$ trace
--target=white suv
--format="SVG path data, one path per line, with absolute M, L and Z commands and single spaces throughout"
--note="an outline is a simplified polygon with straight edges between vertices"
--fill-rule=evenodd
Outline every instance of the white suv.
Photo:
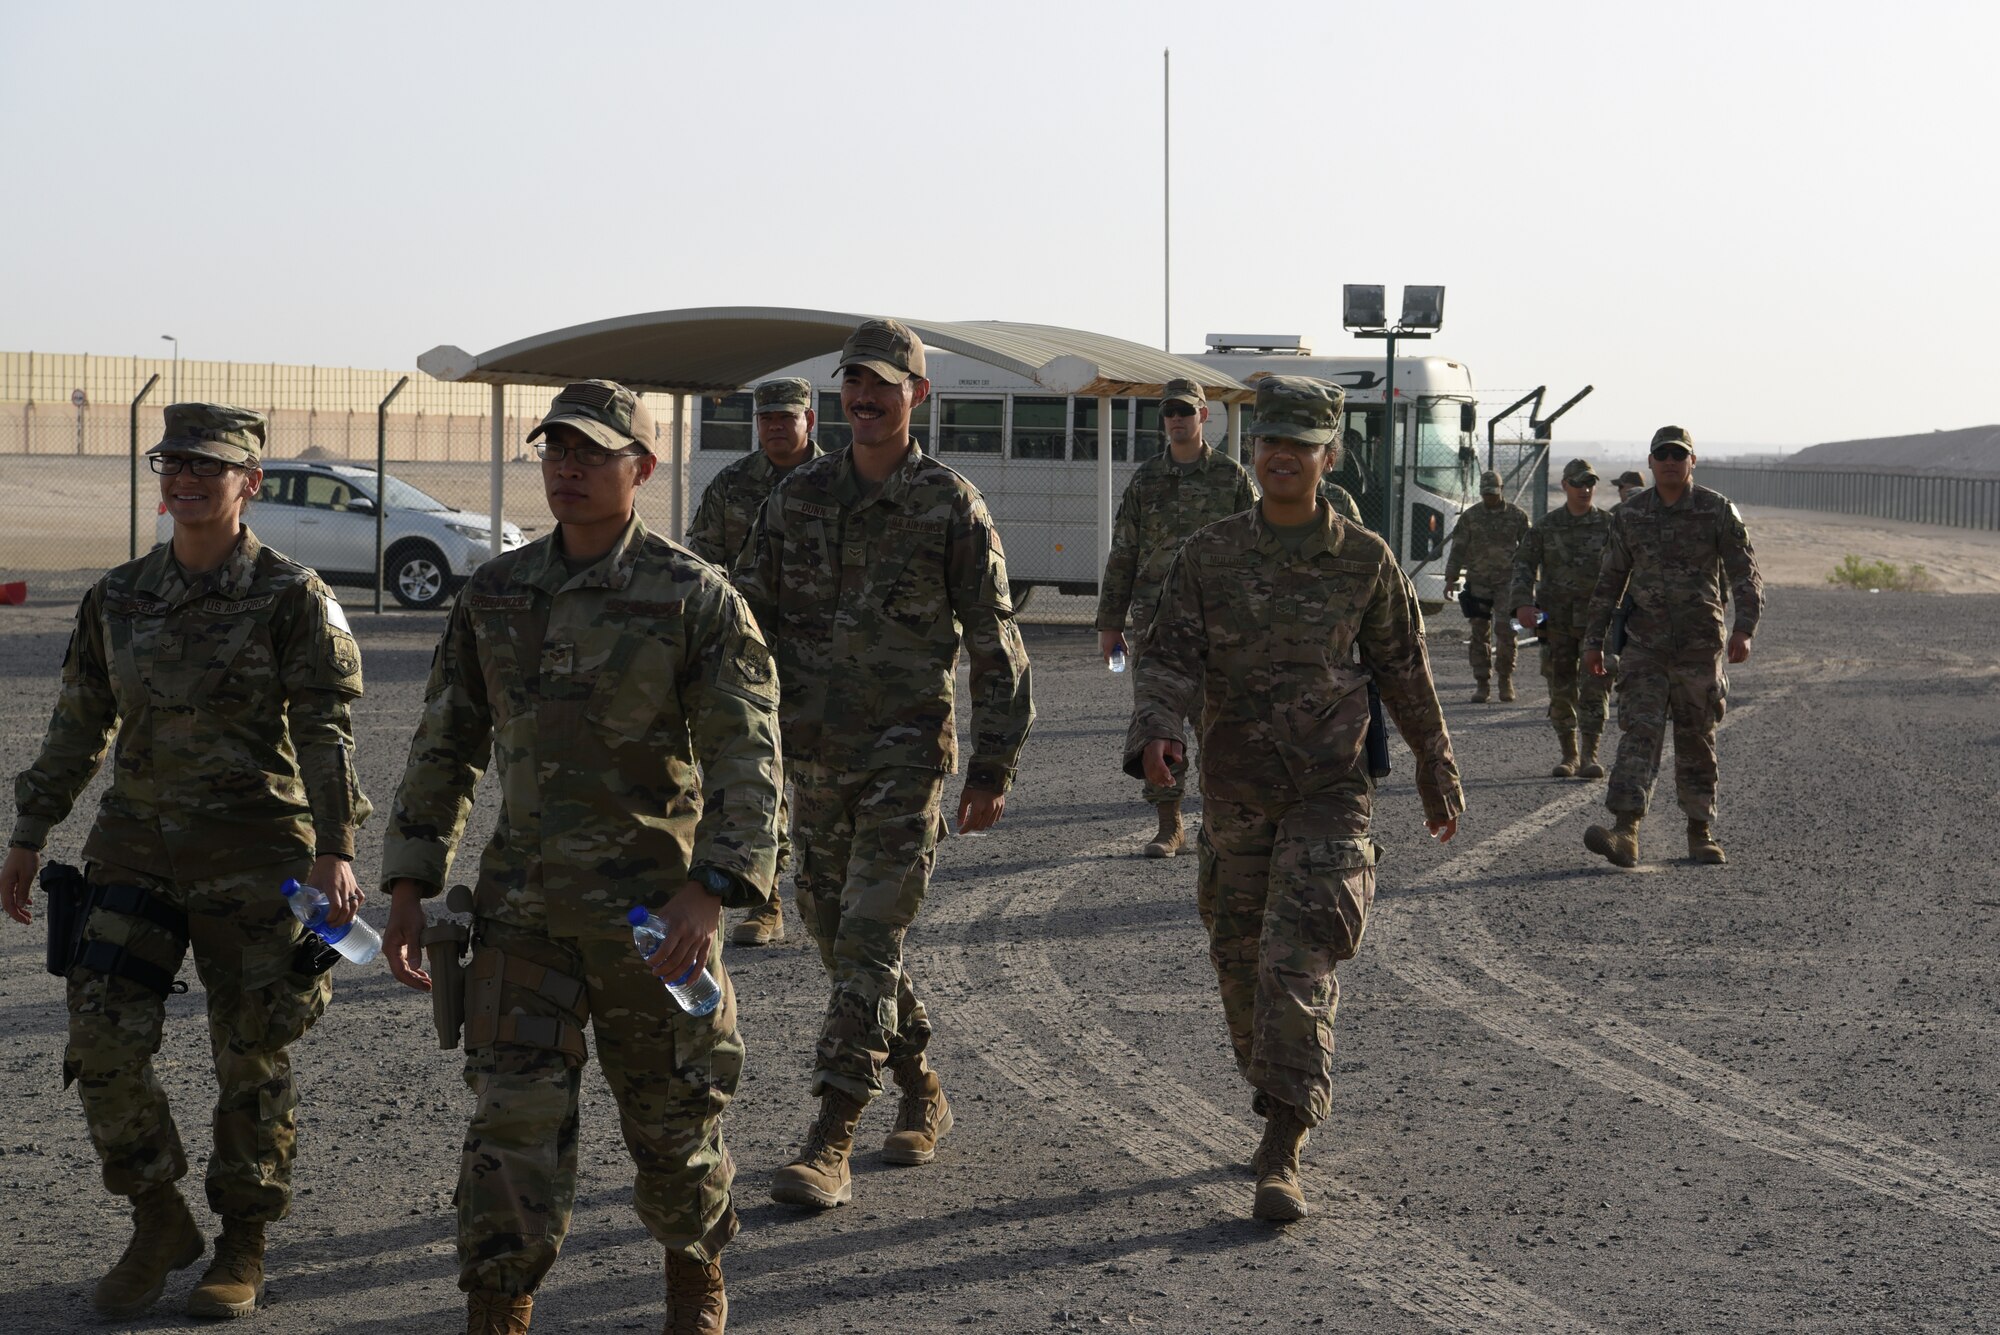
M 315 569 L 329 584 L 374 587 L 375 471 L 348 465 L 293 461 L 266 461 L 261 491 L 244 519 L 261 541 L 291 559 Z M 489 516 L 455 510 L 390 474 L 385 480 L 390 504 L 384 520 L 384 570 L 387 590 L 406 608 L 431 608 L 440 605 L 491 554 Z M 522 530 L 511 522 L 503 525 L 503 548 L 510 551 L 526 542 Z M 156 542 L 170 540 L 173 520 L 163 512 L 156 519 Z

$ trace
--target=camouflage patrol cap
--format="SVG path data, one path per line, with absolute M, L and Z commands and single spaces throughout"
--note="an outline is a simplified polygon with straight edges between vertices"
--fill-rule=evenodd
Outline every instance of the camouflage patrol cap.
M 1249 436 L 1294 439 L 1307 444 L 1322 445 L 1336 442 L 1345 397 L 1344 390 L 1326 381 L 1304 376 L 1269 375 L 1257 381 L 1252 421 L 1246 432 Z
M 1617 487 L 1634 487 L 1645 488 L 1646 482 L 1642 475 L 1636 470 L 1628 470 L 1614 479 L 1613 485 Z
M 813 387 L 807 379 L 788 377 L 764 382 L 754 387 L 753 397 L 755 414 L 786 412 L 803 415 L 812 410 L 814 403 Z
M 554 399 L 547 414 L 525 439 L 532 443 L 553 425 L 565 424 L 577 429 L 607 450 L 619 450 L 635 444 L 651 453 L 657 431 L 652 413 L 636 393 L 612 381 L 594 379 L 568 384 Z
M 1161 403 L 1180 402 L 1198 410 L 1206 405 L 1205 392 L 1199 383 L 1193 380 L 1184 378 L 1175 378 L 1166 382 Z
M 1649 445 L 1649 452 L 1663 445 L 1677 444 L 1687 449 L 1690 453 L 1694 453 L 1694 442 L 1685 428 L 1673 425 L 1660 427 L 1654 434 Z
M 1584 485 L 1594 485 L 1598 480 L 1597 471 L 1588 459 L 1577 458 L 1570 461 L 1562 468 L 1562 482 L 1573 483 Z
M 844 344 L 837 370 L 843 371 L 851 367 L 866 367 L 891 383 L 900 383 L 912 377 L 927 378 L 924 344 L 907 325 L 892 319 L 869 319 L 858 326 Z
M 210 457 L 235 465 L 260 465 L 261 453 L 267 435 L 267 419 L 258 412 L 228 405 L 208 403 L 177 403 L 164 408 L 164 438 L 148 450 L 148 454 L 171 454 Z
M 1501 477 L 1497 471 L 1488 470 L 1481 473 L 1479 491 L 1482 496 L 1490 494 L 1497 495 L 1505 493 Z

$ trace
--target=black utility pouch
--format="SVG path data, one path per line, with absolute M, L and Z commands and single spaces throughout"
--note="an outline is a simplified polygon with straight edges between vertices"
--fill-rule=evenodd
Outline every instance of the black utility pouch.
M 47 934 L 45 967 L 52 976 L 66 978 L 79 953 L 90 910 L 90 890 L 84 874 L 78 868 L 53 861 L 40 869 L 39 882 L 45 896 Z
M 314 932 L 308 929 L 303 934 L 295 949 L 292 968 L 300 976 L 309 978 L 316 977 L 330 970 L 342 957 L 334 947 L 328 944 Z

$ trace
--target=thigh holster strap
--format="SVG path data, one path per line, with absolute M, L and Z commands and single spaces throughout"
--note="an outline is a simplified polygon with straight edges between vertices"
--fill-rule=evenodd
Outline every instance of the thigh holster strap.
M 163 998 L 172 992 L 187 992 L 187 985 L 165 969 L 133 954 L 126 947 L 101 939 L 87 941 L 78 954 L 75 967 L 100 975 L 124 978 L 139 984 Z
M 128 917 L 139 918 L 183 938 L 188 934 L 188 921 L 186 913 L 142 886 L 108 884 L 92 887 L 92 908 L 102 908 Z
M 468 973 L 464 1039 L 468 1050 L 500 1042 L 560 1051 L 580 1065 L 586 1056 L 583 1027 L 588 1017 L 587 995 L 583 981 L 527 959 L 512 956 L 491 946 L 475 949 Z M 508 989 L 528 991 L 558 1011 L 559 1015 L 533 1015 L 514 1008 L 503 1013 Z

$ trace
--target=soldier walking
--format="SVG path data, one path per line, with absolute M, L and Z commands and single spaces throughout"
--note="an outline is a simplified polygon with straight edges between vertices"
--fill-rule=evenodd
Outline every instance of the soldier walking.
M 1727 858 L 1713 835 L 1718 771 L 1715 732 L 1726 707 L 1725 597 L 1735 600 L 1734 625 L 1726 641 L 1727 663 L 1746 663 L 1763 602 L 1762 585 L 1745 525 L 1729 499 L 1692 481 L 1696 459 L 1690 434 L 1676 425 L 1655 432 L 1649 454 L 1655 484 L 1612 512 L 1612 525 L 1585 626 L 1585 666 L 1593 675 L 1604 676 L 1603 646 L 1608 625 L 1628 592 L 1632 602 L 1617 683 L 1621 740 L 1605 798 L 1614 826 L 1590 825 L 1585 846 L 1622 868 L 1637 865 L 1639 831 L 1658 772 L 1669 722 L 1673 730 L 1678 801 L 1687 818 L 1688 855 L 1697 863 L 1720 864 Z
M 1477 684 L 1471 703 L 1486 703 L 1491 697 L 1490 678 L 1496 665 L 1500 701 L 1515 700 L 1512 677 L 1516 656 L 1516 643 L 1505 607 L 1496 620 L 1495 607 L 1506 602 L 1512 577 L 1512 557 L 1530 525 L 1525 511 L 1504 499 L 1500 474 L 1489 469 L 1480 478 L 1481 504 L 1463 511 L 1453 531 L 1445 578 L 1448 587 L 1463 579 L 1457 599 L 1470 627 L 1470 662 Z
M 101 1317 L 131 1320 L 156 1302 L 171 1272 L 199 1260 L 206 1245 L 176 1184 L 189 1170 L 181 1139 L 154 1067 L 169 993 L 191 945 L 204 990 L 217 1091 L 206 1201 L 223 1222 L 213 1261 L 186 1303 L 190 1316 L 250 1315 L 264 1292 L 265 1227 L 288 1213 L 299 1103 L 288 1050 L 326 1010 L 334 955 L 305 932 L 279 891 L 286 879 L 304 880 L 328 896 L 330 925 L 348 923 L 364 898 L 350 870 L 356 830 L 371 810 L 353 775 L 350 702 L 362 693 L 360 656 L 339 603 L 315 573 L 261 544 L 242 519 L 262 483 L 263 415 L 228 405 L 183 402 L 166 408 L 164 438 L 147 452 L 174 530 L 171 542 L 104 575 L 84 596 L 62 669 L 60 691 L 39 758 L 16 779 L 18 810 L 0 880 L 0 905 L 24 924 L 42 847 L 91 779 L 115 731 L 117 762 L 83 850 L 89 887 L 80 943 L 58 943 L 67 965 L 68 1038 L 62 1081 L 76 1084 L 106 1189 L 132 1200 L 135 1231 L 123 1255 L 95 1287 L 92 1304 Z
M 730 1191 L 734 1170 L 718 1125 L 744 1064 L 734 994 L 715 935 L 723 906 L 754 907 L 771 893 L 779 785 L 775 668 L 754 620 L 721 571 L 644 528 L 632 501 L 654 470 L 652 413 L 629 389 L 595 379 L 566 386 L 533 432 L 555 533 L 479 566 L 457 601 L 437 652 L 384 849 L 383 876 L 394 898 L 384 949 L 399 980 L 433 994 L 444 1034 L 464 1025 L 465 1077 L 476 1098 L 458 1175 L 458 1249 L 471 1333 L 526 1331 L 536 1289 L 554 1262 L 569 1227 L 576 1186 L 578 1099 L 589 1025 L 637 1172 L 635 1211 L 664 1250 L 669 1331 L 722 1332 L 728 1305 L 719 1255 L 738 1229 Z M 459 979 L 435 978 L 418 963 L 427 899 L 444 885 L 489 754 L 502 807 L 472 892 L 471 960 Z M 704 963 L 721 989 L 721 1003 L 705 1017 L 683 1013 L 661 983 Z M 671 931 L 649 962 L 635 952 L 625 913 L 635 902 L 653 908 Z
M 925 1055 L 932 1027 L 903 960 L 904 940 L 926 893 L 940 835 L 942 782 L 956 764 L 954 678 L 962 635 L 970 670 L 973 752 L 956 810 L 961 833 L 982 832 L 1000 819 L 1033 715 L 1027 655 L 1014 619 L 1000 537 L 976 488 L 927 455 L 908 434 L 911 412 L 929 396 L 924 344 L 900 321 L 868 320 L 847 339 L 839 366 L 843 410 L 853 432 L 852 446 L 802 465 L 767 502 L 736 578 L 772 645 L 783 683 L 783 744 L 796 798 L 799 910 L 832 981 L 831 997 L 815 1052 L 811 1091 L 821 1105 L 798 1157 L 774 1174 L 772 1195 L 782 1203 L 829 1209 L 850 1199 L 852 1146 L 863 1108 L 882 1090 L 881 1068 L 891 1069 L 903 1093 L 882 1156 L 892 1164 L 928 1164 L 953 1122 L 948 1100 Z
M 1597 756 L 1607 716 L 1608 677 L 1582 671 L 1584 622 L 1611 526 L 1611 516 L 1594 506 L 1594 489 L 1599 479 L 1590 460 L 1573 459 L 1561 470 L 1565 503 L 1550 510 L 1522 539 L 1514 557 L 1512 593 L 1504 602 L 1524 626 L 1539 626 L 1541 671 L 1549 686 L 1549 718 L 1556 732 L 1562 758 L 1552 771 L 1552 777 L 1602 778 L 1606 773 Z
M 1121 496 L 1095 618 L 1101 654 L 1108 659 L 1115 650 L 1125 649 L 1135 668 L 1145 655 L 1147 637 L 1167 570 L 1180 545 L 1197 530 L 1256 504 L 1247 470 L 1229 456 L 1206 445 L 1201 430 L 1209 415 L 1204 390 L 1193 380 L 1177 379 L 1167 382 L 1160 412 L 1168 451 L 1139 465 Z M 1159 821 L 1155 838 L 1144 847 L 1146 857 L 1176 857 L 1186 845 L 1183 815 L 1185 761 L 1173 766 L 1164 783 L 1147 776 L 1141 797 L 1155 807 Z M 1131 624 L 1130 647 L 1123 632 L 1129 611 Z
M 732 568 L 744 547 L 759 511 L 776 486 L 799 465 L 824 453 L 813 434 L 816 423 L 813 386 L 807 379 L 786 377 L 758 384 L 753 393 L 758 450 L 719 472 L 706 488 L 688 532 L 688 547 L 726 572 Z M 735 928 L 730 939 L 735 945 L 760 946 L 784 941 L 781 895 L 775 893 L 761 906 L 753 910 Z M 780 879 L 790 864 L 789 814 L 781 805 L 777 870 Z
M 1373 895 L 1379 848 L 1370 836 L 1374 790 L 1364 757 L 1370 675 L 1415 756 L 1416 784 L 1429 830 L 1443 842 L 1452 838 L 1465 800 L 1434 686 L 1415 592 L 1382 539 L 1339 516 L 1316 493 L 1318 481 L 1339 459 L 1340 388 L 1306 377 L 1273 376 L 1259 381 L 1251 435 L 1261 501 L 1256 508 L 1206 527 L 1189 539 L 1172 563 L 1140 669 L 1123 767 L 1161 780 L 1185 753 L 1184 719 L 1202 719 L 1201 773 L 1204 798 L 1198 898 L 1238 1068 L 1254 1091 L 1253 1108 L 1267 1123 L 1251 1164 L 1258 1177 L 1254 1216 L 1284 1222 L 1306 1215 L 1298 1158 L 1309 1130 L 1331 1115 L 1335 964 L 1356 955 Z

